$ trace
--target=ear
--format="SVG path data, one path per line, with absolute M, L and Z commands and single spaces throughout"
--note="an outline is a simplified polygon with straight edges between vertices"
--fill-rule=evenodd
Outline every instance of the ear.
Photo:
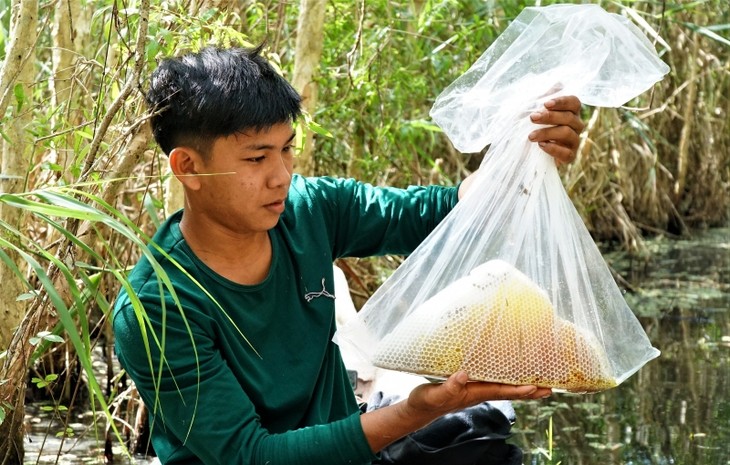
M 195 150 L 188 147 L 177 147 L 172 150 L 168 156 L 170 167 L 173 173 L 186 189 L 197 190 L 200 188 L 200 179 L 196 175 L 201 172 L 202 158 L 200 154 Z

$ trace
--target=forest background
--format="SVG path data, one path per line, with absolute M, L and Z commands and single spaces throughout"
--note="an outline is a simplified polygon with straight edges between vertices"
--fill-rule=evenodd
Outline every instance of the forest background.
M 295 1 L 207 0 L 170 1 L 130 0 L 0 0 L 0 116 L 1 148 L 0 189 L 0 313 L 0 464 L 22 464 L 23 411 L 26 399 L 50 398 L 53 413 L 63 420 L 74 409 L 95 409 L 108 427 L 110 437 L 134 447 L 140 438 L 135 419 L 141 408 L 129 383 L 110 366 L 105 386 L 93 376 L 92 355 L 99 346 L 110 362 L 113 339 L 107 315 L 128 268 L 139 256 L 162 219 L 181 206 L 181 188 L 168 172 L 165 157 L 152 140 L 142 99 L 148 77 L 160 58 L 212 45 L 250 45 L 266 41 L 266 54 L 303 95 L 307 118 L 298 125 L 297 171 L 304 174 L 352 176 L 371 183 L 401 186 L 430 183 L 455 184 L 479 165 L 481 154 L 459 154 L 427 116 L 436 95 L 463 73 L 525 6 L 535 6 L 535 1 L 497 0 L 307 0 Z M 560 168 L 564 184 L 594 239 L 605 246 L 625 248 L 641 259 L 649 259 L 642 240 L 648 236 L 685 237 L 702 228 L 727 226 L 730 213 L 730 20 L 726 0 L 670 1 L 591 1 L 632 19 L 647 35 L 672 72 L 651 90 L 620 109 L 584 107 L 583 118 L 587 123 L 576 163 Z M 400 263 L 400 256 L 341 261 L 359 306 Z

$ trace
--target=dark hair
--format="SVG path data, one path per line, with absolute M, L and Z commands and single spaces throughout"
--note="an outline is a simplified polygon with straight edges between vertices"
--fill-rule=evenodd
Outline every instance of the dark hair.
M 178 146 L 189 146 L 206 155 L 216 137 L 226 136 L 249 129 L 262 130 L 279 123 L 296 120 L 301 112 L 301 98 L 292 86 L 260 54 L 262 45 L 252 49 L 242 48 L 224 49 L 209 47 L 198 52 L 163 60 L 152 75 L 150 87 L 146 97 L 151 113 L 151 125 L 155 139 L 166 154 Z

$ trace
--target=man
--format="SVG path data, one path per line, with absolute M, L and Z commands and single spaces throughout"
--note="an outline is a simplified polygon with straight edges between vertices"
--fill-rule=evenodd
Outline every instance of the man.
M 285 464 L 365 464 L 378 459 L 378 452 L 398 439 L 425 426 L 444 415 L 492 399 L 537 399 L 551 394 L 546 388 L 467 382 L 467 374 L 458 372 L 442 383 L 417 386 L 404 401 L 360 413 L 338 348 L 331 340 L 335 327 L 332 261 L 338 257 L 410 253 L 444 217 L 469 186 L 469 177 L 457 188 L 440 187 L 378 188 L 349 179 L 305 178 L 293 174 L 293 123 L 300 114 L 300 96 L 260 55 L 260 49 L 206 49 L 196 54 L 165 60 L 153 74 L 148 95 L 153 133 L 185 191 L 184 209 L 172 215 L 158 230 L 149 254 L 142 258 L 130 275 L 131 292 L 123 290 L 116 301 L 113 320 L 117 354 L 152 414 L 152 442 L 162 463 Z M 574 97 L 563 97 L 547 104 L 546 110 L 533 116 L 535 122 L 550 126 L 536 131 L 530 136 L 559 161 L 572 161 L 583 125 L 578 116 L 580 102 Z

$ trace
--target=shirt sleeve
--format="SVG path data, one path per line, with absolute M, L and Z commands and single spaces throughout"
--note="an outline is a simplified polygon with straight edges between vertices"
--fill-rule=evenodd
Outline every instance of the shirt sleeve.
M 389 254 L 410 254 L 445 217 L 458 202 L 458 187 L 430 186 L 412 186 L 404 189 L 389 187 L 378 187 L 351 179 L 322 177 L 310 179 L 309 192 L 314 198 L 313 202 L 324 210 L 323 214 L 330 219 L 329 223 L 334 229 L 332 240 L 335 257 L 360 257 Z
M 151 429 L 164 428 L 166 442 L 161 450 L 156 450 L 163 463 L 189 463 L 197 458 L 207 464 L 267 464 L 271 465 L 368 464 L 375 458 L 369 448 L 360 423 L 359 412 L 327 424 L 311 426 L 279 434 L 271 434 L 262 425 L 253 405 L 220 354 L 201 313 L 190 311 L 178 311 L 172 299 L 165 299 L 165 305 L 160 305 L 158 291 L 157 302 L 151 297 L 145 304 L 146 317 L 140 319 L 125 293 L 119 297 L 113 321 L 118 359 L 135 384 L 150 413 Z

